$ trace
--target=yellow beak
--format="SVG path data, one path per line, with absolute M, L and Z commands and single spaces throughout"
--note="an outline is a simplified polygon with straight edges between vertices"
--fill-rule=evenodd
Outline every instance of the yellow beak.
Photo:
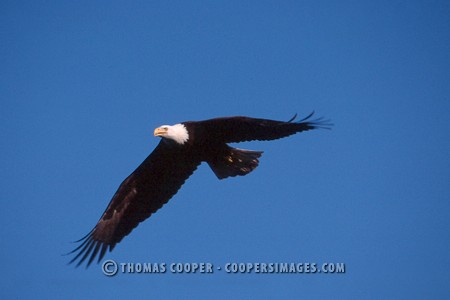
M 167 131 L 161 128 L 156 128 L 154 131 L 154 136 L 160 136 L 162 135 Z

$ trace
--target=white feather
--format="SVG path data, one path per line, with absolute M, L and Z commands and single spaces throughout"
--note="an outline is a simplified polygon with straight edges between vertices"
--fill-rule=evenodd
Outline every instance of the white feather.
M 173 140 L 179 144 L 183 144 L 189 139 L 189 135 L 187 130 L 185 126 L 182 124 L 176 124 L 171 126 L 166 125 L 162 127 L 168 127 L 168 130 L 167 134 L 163 137 L 168 138 Z

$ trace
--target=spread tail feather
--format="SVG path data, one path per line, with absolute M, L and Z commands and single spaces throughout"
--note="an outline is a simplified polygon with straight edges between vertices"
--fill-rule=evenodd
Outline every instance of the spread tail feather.
M 232 148 L 227 146 L 223 150 L 218 153 L 217 156 L 207 161 L 209 165 L 215 174 L 219 179 L 223 179 L 229 177 L 239 176 L 243 176 L 251 172 L 258 166 L 259 162 L 258 158 L 262 155 L 263 151 L 255 151 Z

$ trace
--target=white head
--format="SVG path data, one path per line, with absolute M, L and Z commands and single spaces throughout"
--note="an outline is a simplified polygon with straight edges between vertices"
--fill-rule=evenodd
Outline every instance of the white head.
M 164 125 L 159 127 L 154 130 L 154 136 L 159 136 L 163 138 L 171 139 L 179 144 L 183 144 L 189 139 L 189 135 L 187 130 L 186 127 L 182 124 L 176 124 L 171 126 L 169 125 Z

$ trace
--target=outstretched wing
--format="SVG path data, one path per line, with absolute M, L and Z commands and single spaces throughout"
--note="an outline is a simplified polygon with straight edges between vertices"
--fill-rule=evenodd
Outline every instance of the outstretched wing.
M 168 144 L 162 139 L 155 149 L 134 172 L 123 181 L 97 224 L 92 231 L 78 242 L 83 242 L 77 248 L 69 253 L 77 253 L 70 263 L 77 261 L 77 267 L 89 257 L 87 266 L 89 266 L 98 254 L 98 263 L 103 258 L 108 248 L 111 252 L 114 247 L 140 223 L 149 217 L 166 203 L 174 196 L 189 176 L 193 173 L 201 161 L 184 148 Z
M 211 138 L 225 142 L 230 143 L 257 140 L 273 140 L 289 136 L 299 132 L 320 128 L 328 129 L 333 125 L 328 121 L 321 118 L 315 119 L 311 119 L 313 112 L 305 118 L 299 121 L 295 122 L 296 115 L 287 122 L 238 116 L 234 117 L 217 118 L 198 122 L 200 126 Z

